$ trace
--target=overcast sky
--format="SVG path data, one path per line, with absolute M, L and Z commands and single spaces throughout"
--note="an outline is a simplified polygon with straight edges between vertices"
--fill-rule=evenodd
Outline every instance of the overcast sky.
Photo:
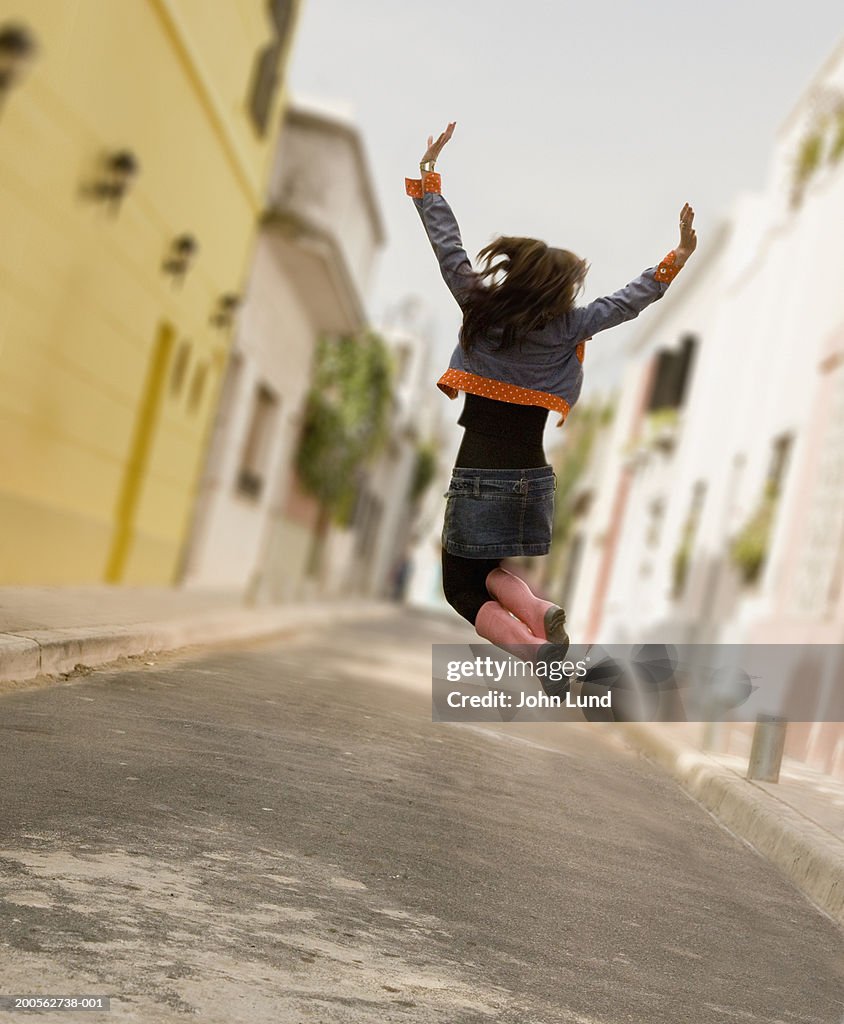
M 763 186 L 775 132 L 844 31 L 842 0 L 715 0 L 646 2 L 631 0 L 429 0 L 305 0 L 289 74 L 292 95 L 325 101 L 352 115 L 362 133 L 388 233 L 368 304 L 375 324 L 408 295 L 419 296 L 431 321 L 436 370 L 444 369 L 459 327 L 459 312 L 442 281 L 412 202 L 404 195 L 404 176 L 416 176 L 427 138 L 457 120 L 455 134 L 438 163 L 445 194 L 454 208 L 471 257 L 496 234 L 530 235 L 576 252 L 592 263 L 584 299 L 611 292 L 660 259 L 675 244 L 679 210 L 686 199 L 695 206 L 700 252 L 737 194 Z M 585 396 L 591 381 L 610 382 L 633 328 L 626 324 L 588 343 Z

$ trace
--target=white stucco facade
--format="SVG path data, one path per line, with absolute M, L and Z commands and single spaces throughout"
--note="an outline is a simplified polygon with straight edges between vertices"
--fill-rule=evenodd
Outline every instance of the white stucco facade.
M 411 493 L 416 472 L 420 447 L 435 443 L 441 393 L 433 386 L 434 370 L 431 362 L 430 343 L 416 315 L 402 314 L 402 324 L 385 325 L 379 332 L 390 347 L 396 374 L 390 418 L 389 439 L 384 449 L 365 471 L 358 517 L 353 525 L 356 540 L 347 571 L 348 589 L 375 596 L 394 597 L 399 589 L 399 574 L 412 572 L 412 566 L 401 564 L 413 561 L 411 553 L 416 544 L 420 515 L 426 500 L 414 501 Z
M 785 121 L 775 143 L 765 188 L 737 200 L 720 235 L 699 224 L 700 250 L 671 287 L 652 317 L 646 311 L 632 353 L 619 408 L 595 488 L 595 500 L 585 530 L 586 545 L 568 607 L 572 634 L 591 642 L 648 642 L 840 644 L 844 638 L 844 289 L 841 285 L 844 244 L 844 47 L 839 46 Z M 655 353 L 691 335 L 699 341 L 689 383 L 673 432 L 674 444 L 662 451 L 641 443 L 648 421 L 642 410 L 652 386 Z M 761 568 L 755 579 L 745 576 L 733 553 L 733 542 L 762 503 L 765 490 L 776 495 Z M 816 724 L 790 732 L 797 755 L 821 767 L 844 764 L 844 742 L 833 724 Z M 818 689 L 813 714 L 832 723 L 840 718 L 840 679 L 805 680 Z M 686 538 L 688 557 L 684 585 L 674 586 L 675 559 Z
M 316 344 L 321 333 L 354 334 L 366 325 L 364 295 L 384 233 L 360 139 L 353 125 L 329 113 L 293 103 L 288 110 L 268 188 L 267 205 L 239 318 L 235 342 L 201 487 L 184 581 L 187 586 L 235 588 L 253 597 L 280 599 L 295 597 L 304 569 L 311 528 L 307 515 L 291 515 L 287 502 L 291 473 Z

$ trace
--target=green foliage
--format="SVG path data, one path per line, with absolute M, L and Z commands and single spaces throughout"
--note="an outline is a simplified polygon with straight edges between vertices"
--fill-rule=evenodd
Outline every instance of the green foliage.
M 351 512 L 358 470 L 380 451 L 387 438 L 393 379 L 393 368 L 389 351 L 383 339 L 372 331 L 356 337 L 322 337 L 318 343 L 310 390 L 306 399 L 303 426 L 296 458 L 296 469 L 302 485 L 335 521 L 346 522 Z
M 416 460 L 410 491 L 410 499 L 412 503 L 419 501 L 427 490 L 434 478 L 436 473 L 438 460 L 437 455 L 438 449 L 433 442 L 428 441 L 420 444 L 417 449 Z
M 668 451 L 673 447 L 676 429 L 679 422 L 679 409 L 675 407 L 665 407 L 651 411 L 645 420 L 645 437 L 644 444 L 650 448 L 661 448 Z
M 646 430 L 649 436 L 653 437 L 660 433 L 662 430 L 675 427 L 679 421 L 679 411 L 677 407 L 667 406 L 662 408 L 654 410 L 647 415 L 646 420 Z
M 806 184 L 822 163 L 826 144 L 828 139 L 827 161 L 836 165 L 844 156 L 844 97 L 840 92 L 837 99 L 837 105 L 816 116 L 814 122 L 799 144 L 793 169 L 791 202 L 796 207 L 802 200 Z
M 833 137 L 829 153 L 829 161 L 836 164 L 844 154 L 844 106 L 837 108 L 833 120 Z
M 606 411 L 591 405 L 587 405 L 572 414 L 571 420 L 566 426 L 569 435 L 561 457 L 555 467 L 557 482 L 555 501 L 555 519 L 554 534 L 555 544 L 562 545 L 568 537 L 573 521 L 572 496 L 588 465 L 595 437 L 599 428 L 606 422 Z
M 682 594 L 688 573 L 690 561 L 694 529 L 692 523 L 688 523 L 684 529 L 682 539 L 675 553 L 673 563 L 673 597 L 677 598 Z
M 730 550 L 731 558 L 740 571 L 745 583 L 752 584 L 758 580 L 767 557 L 777 504 L 777 494 L 775 488 L 769 484 L 766 488 L 759 505 L 733 540 Z
M 644 420 L 641 434 L 633 437 L 627 443 L 623 452 L 626 457 L 648 450 L 666 446 L 666 434 L 669 434 L 668 446 L 672 445 L 670 435 L 677 426 L 680 418 L 679 409 L 675 407 L 664 407 L 648 413 Z
M 555 517 L 552 548 L 546 571 L 546 579 L 561 581 L 570 538 L 577 514 L 576 500 L 578 489 L 584 474 L 588 469 L 595 440 L 600 430 L 607 428 L 614 418 L 614 408 L 611 402 L 602 406 L 584 403 L 576 408 L 567 420 L 565 428 L 565 443 L 559 453 L 553 459 L 557 482 L 555 497 Z
M 807 180 L 820 164 L 823 147 L 823 137 L 820 131 L 815 131 L 806 136 L 801 144 L 798 154 L 796 173 L 798 178 L 801 182 Z
M 823 152 L 824 136 L 821 128 L 816 128 L 802 139 L 798 152 L 794 170 L 792 197 L 792 205 L 798 205 L 802 199 L 805 186 L 820 164 Z

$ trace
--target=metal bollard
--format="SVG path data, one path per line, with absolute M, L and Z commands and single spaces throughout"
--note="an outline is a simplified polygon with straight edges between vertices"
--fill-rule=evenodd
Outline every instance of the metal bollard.
M 775 783 L 778 783 L 786 736 L 787 720 L 776 716 L 759 714 L 755 725 L 746 779 Z
M 724 725 L 723 721 L 711 719 L 705 722 L 700 743 L 701 749 L 706 752 L 717 752 L 721 750 L 723 745 Z

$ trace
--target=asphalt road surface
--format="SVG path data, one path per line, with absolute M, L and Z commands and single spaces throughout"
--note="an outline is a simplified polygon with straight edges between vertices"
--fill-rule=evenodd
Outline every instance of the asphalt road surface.
M 460 642 L 467 631 L 438 618 L 404 613 L 395 618 L 310 632 L 291 640 L 114 670 L 0 695 L 0 994 L 102 994 L 112 998 L 110 1013 L 5 1013 L 8 1020 L 159 1022 L 192 1019 L 210 1022 L 475 1024 L 494 1020 L 522 1024 L 841 1024 L 844 1014 L 843 935 L 772 867 L 721 827 L 654 767 L 613 740 L 605 727 L 563 723 L 524 727 L 432 724 L 430 708 L 430 642 Z

